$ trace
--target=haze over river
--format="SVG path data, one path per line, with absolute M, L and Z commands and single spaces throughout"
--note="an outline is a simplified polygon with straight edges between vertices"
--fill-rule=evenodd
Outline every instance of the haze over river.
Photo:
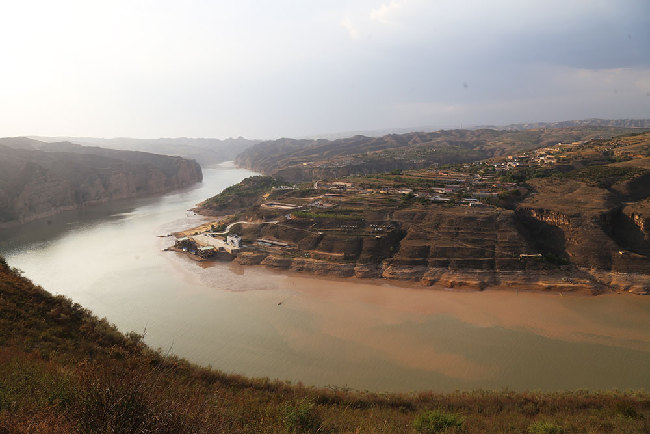
M 323 386 L 328 385 L 380 391 L 503 389 L 525 390 L 603 389 L 650 389 L 650 297 L 618 295 L 592 297 L 531 294 L 489 290 L 482 292 L 454 292 L 441 289 L 394 287 L 382 281 L 318 279 L 306 274 L 281 274 L 258 267 L 240 267 L 226 262 L 200 264 L 174 252 L 162 252 L 174 239 L 157 237 L 204 221 L 187 209 L 253 173 L 225 164 L 213 169 L 204 169 L 204 182 L 200 186 L 156 198 L 140 199 L 92 207 L 10 230 L 0 231 L 0 251 L 14 267 L 52 293 L 64 295 L 118 326 L 121 331 L 145 332 L 148 345 L 223 371 Z

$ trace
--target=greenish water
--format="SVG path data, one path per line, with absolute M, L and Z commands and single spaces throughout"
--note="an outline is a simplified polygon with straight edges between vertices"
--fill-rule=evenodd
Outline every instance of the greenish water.
M 257 267 L 238 267 L 224 262 L 204 266 L 178 254 L 163 251 L 173 240 L 156 236 L 198 224 L 203 220 L 187 210 L 200 201 L 253 173 L 226 165 L 206 171 L 203 185 L 154 199 L 132 200 L 66 213 L 46 221 L 26 225 L 18 229 L 0 231 L 0 251 L 12 266 L 22 269 L 28 277 L 54 294 L 63 294 L 117 325 L 123 331 L 145 332 L 148 344 L 224 371 L 314 384 L 382 391 L 501 389 L 525 390 L 606 389 L 650 389 L 650 297 L 622 295 L 587 297 L 491 291 L 474 293 L 392 286 L 380 281 L 324 280 L 302 274 L 285 275 Z

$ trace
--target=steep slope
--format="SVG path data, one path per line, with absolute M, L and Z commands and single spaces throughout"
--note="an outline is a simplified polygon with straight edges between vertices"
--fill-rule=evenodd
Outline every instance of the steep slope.
M 0 139 L 0 225 L 17 224 L 52 215 L 66 209 L 71 209 L 89 204 L 161 193 L 188 186 L 202 180 L 202 173 L 199 165 L 194 161 L 181 158 L 139 152 L 119 151 L 93 147 L 85 147 L 68 143 L 47 144 L 26 138 Z

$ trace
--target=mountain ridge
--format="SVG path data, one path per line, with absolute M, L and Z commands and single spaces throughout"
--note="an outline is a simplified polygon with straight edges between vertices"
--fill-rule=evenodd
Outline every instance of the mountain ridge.
M 94 147 L 86 147 L 66 142 L 48 144 L 27 138 L 0 138 L 0 226 L 11 226 L 51 216 L 62 211 L 97 203 L 163 193 L 190 185 L 202 180 L 201 168 L 196 161 L 144 152 L 120 151 Z
M 105 138 L 83 137 L 47 137 L 31 136 L 29 137 L 47 143 L 70 142 L 86 146 L 98 146 L 109 149 L 148 152 L 167 155 L 172 155 L 195 160 L 204 167 L 209 166 L 234 159 L 237 154 L 251 146 L 260 142 L 259 140 L 250 140 L 242 137 L 222 139 L 204 138 L 190 138 L 186 137 L 170 138 L 142 139 L 125 137 Z

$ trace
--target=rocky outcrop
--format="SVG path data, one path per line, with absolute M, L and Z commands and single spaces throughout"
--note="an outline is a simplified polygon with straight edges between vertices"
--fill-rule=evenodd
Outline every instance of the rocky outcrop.
M 341 263 L 309 258 L 285 257 L 257 252 L 241 252 L 234 262 L 244 265 L 261 265 L 274 269 L 307 273 L 315 275 L 333 277 L 353 277 L 363 279 L 383 279 L 391 281 L 458 290 L 474 290 L 479 291 L 492 288 L 497 289 L 561 293 L 577 293 L 593 295 L 614 291 L 645 295 L 650 294 L 650 277 L 646 274 L 611 273 L 601 271 L 576 269 L 566 270 L 536 270 L 501 271 L 489 270 L 457 270 L 419 265 L 414 266 L 390 264 L 388 260 L 380 264 L 363 264 Z
M 246 225 L 242 233 L 249 240 L 261 237 L 286 243 L 286 248 L 275 248 L 276 252 L 242 252 L 235 261 L 244 265 L 261 265 L 276 269 L 339 277 L 376 278 L 419 285 L 458 289 L 482 290 L 488 288 L 496 288 L 551 292 L 572 292 L 595 294 L 610 291 L 625 291 L 644 295 L 650 287 L 650 270 L 646 256 L 627 251 L 621 253 L 596 220 L 576 213 L 538 207 L 522 207 L 515 211 L 492 208 L 479 209 L 434 207 L 396 210 L 380 235 L 360 236 L 359 227 L 348 233 L 341 231 L 330 233 L 326 222 L 318 223 L 323 232 L 317 234 L 296 217 L 290 224 Z M 545 256 L 538 256 L 527 235 L 548 241 L 548 245 L 539 244 Z M 563 251 L 569 259 L 565 265 L 560 260 Z
M 515 215 L 522 234 L 529 242 L 551 262 L 558 265 L 567 264 L 578 267 L 589 268 L 619 272 L 635 272 L 646 268 L 645 262 L 650 263 L 648 258 L 633 257 L 619 252 L 629 249 L 631 244 L 625 241 L 629 232 L 623 224 L 621 208 L 614 199 L 613 194 L 606 189 L 588 185 L 582 182 L 567 180 L 560 182 L 549 179 L 542 179 L 531 182 L 537 193 L 524 201 L 517 207 Z

